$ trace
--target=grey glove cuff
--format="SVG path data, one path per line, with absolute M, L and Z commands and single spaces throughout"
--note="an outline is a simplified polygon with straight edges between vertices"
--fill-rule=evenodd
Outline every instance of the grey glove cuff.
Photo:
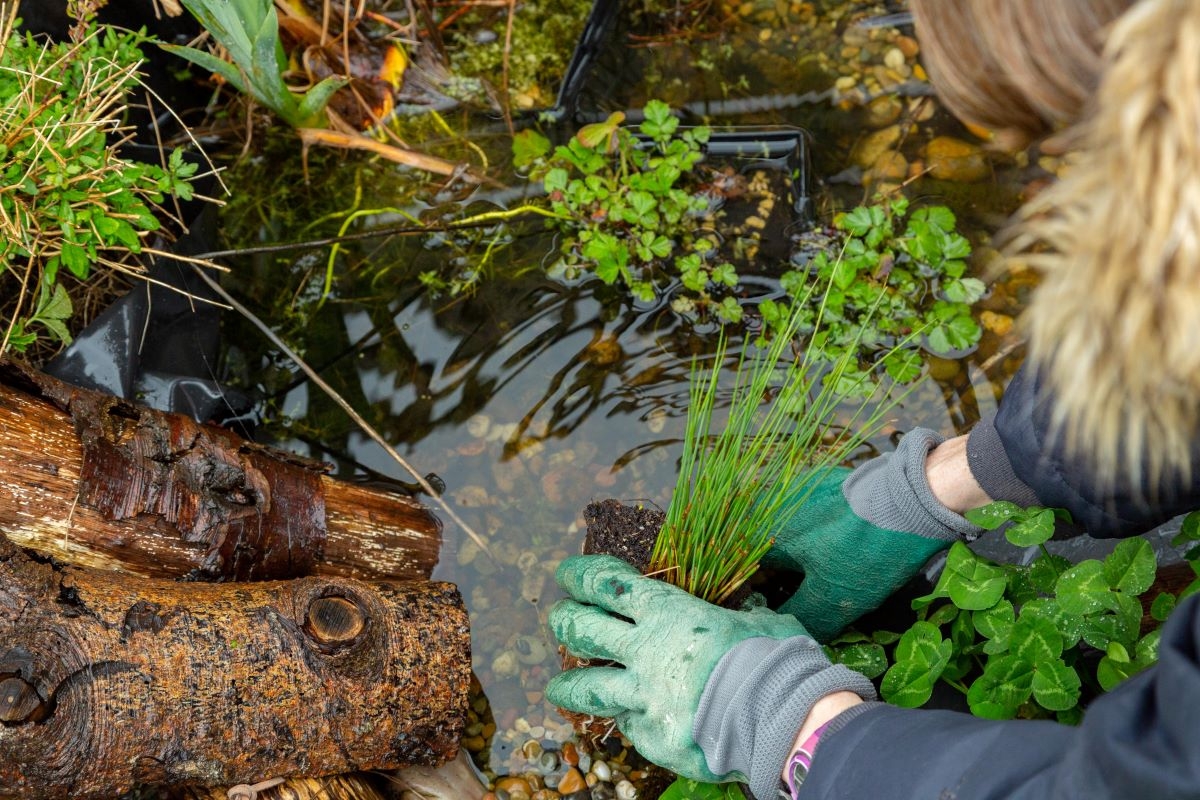
M 928 452 L 945 440 L 932 431 L 918 428 L 904 434 L 895 452 L 877 457 L 857 468 L 843 483 L 843 493 L 849 506 L 857 516 L 882 529 L 911 533 L 928 538 L 949 541 L 976 538 L 983 530 L 946 507 L 934 496 L 926 478 L 925 465 Z
M 1016 475 L 995 424 L 995 415 L 990 415 L 976 424 L 967 438 L 967 454 L 969 467 L 973 476 L 989 497 L 1012 502 L 1024 507 L 1041 505 L 1035 492 Z
M 765 637 L 745 639 L 721 658 L 708 680 L 699 702 L 692 733 L 713 775 L 724 776 L 733 773 L 746 778 L 754 797 L 764 800 L 774 798 L 785 762 L 791 751 L 797 732 L 814 704 L 825 695 L 839 691 L 851 691 L 868 701 L 876 697 L 871 681 L 842 665 L 833 665 L 813 638 L 799 636 L 781 640 Z

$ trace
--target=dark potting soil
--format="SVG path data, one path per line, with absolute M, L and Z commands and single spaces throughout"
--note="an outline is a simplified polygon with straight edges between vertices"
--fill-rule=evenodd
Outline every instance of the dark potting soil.
M 648 570 L 652 550 L 665 518 L 664 512 L 639 505 L 626 505 L 615 499 L 607 499 L 602 501 L 589 503 L 583 511 L 587 532 L 584 544 L 584 554 L 607 554 L 617 556 L 644 573 Z

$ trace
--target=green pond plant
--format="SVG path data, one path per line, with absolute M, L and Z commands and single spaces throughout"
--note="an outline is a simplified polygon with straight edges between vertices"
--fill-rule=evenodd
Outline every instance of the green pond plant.
M 701 598 L 718 604 L 727 602 L 753 573 L 773 542 L 770 534 L 803 506 L 804 492 L 813 490 L 825 472 L 849 460 L 853 453 L 880 429 L 901 396 L 881 386 L 859 362 L 857 349 L 846 349 L 831 363 L 817 357 L 812 336 L 801 340 L 802 308 L 817 307 L 818 330 L 830 287 L 814 280 L 783 326 L 766 343 L 748 338 L 737 358 L 723 425 L 716 419 L 728 340 L 723 329 L 710 369 L 694 363 L 679 477 L 651 558 L 651 572 Z M 796 478 L 807 475 L 807 483 Z
M 540 133 L 527 129 L 513 138 L 514 166 L 528 168 L 531 177 L 541 182 L 557 219 L 549 222 L 562 232 L 560 271 L 591 273 L 608 285 L 622 285 L 635 297 L 649 303 L 673 277 L 723 320 L 740 321 L 743 309 L 731 295 L 715 301 L 716 289 L 736 287 L 739 278 L 732 265 L 714 258 L 717 247 L 704 230 L 701 216 L 710 203 L 695 187 L 688 189 L 688 180 L 704 155 L 702 147 L 711 135 L 706 126 L 683 129 L 665 102 L 651 99 L 643 109 L 644 120 L 638 125 L 642 140 L 624 123 L 625 113 L 616 111 L 607 120 L 582 127 L 566 144 L 555 147 Z
M 78 41 L 47 43 L 16 32 L 15 3 L 0 23 L 0 169 L 5 187 L 0 193 L 0 276 L 13 291 L 5 300 L 5 319 L 0 351 L 26 352 L 44 333 L 57 342 L 68 343 L 73 304 L 64 280 L 85 284 L 106 270 L 138 275 L 141 269 L 131 258 L 146 250 L 145 237 L 160 228 L 169 198 L 189 199 L 194 195 L 190 180 L 198 169 L 176 149 L 159 164 L 140 163 L 121 157 L 122 118 L 129 93 L 139 85 L 138 71 L 145 34 L 98 27 L 83 19 L 78 27 Z
M 1010 523 L 1005 535 L 1014 545 L 1041 547 L 1041 554 L 1027 565 L 995 564 L 958 542 L 948 551 L 946 564 L 932 592 L 911 602 L 918 619 L 904 632 L 851 630 L 827 646 L 830 657 L 880 681 L 882 699 L 907 708 L 928 704 L 936 684 L 942 682 L 962 694 L 972 714 L 990 719 L 1049 718 L 1072 724 L 1080 720 L 1088 700 L 1156 662 L 1161 625 L 1178 601 L 1200 590 L 1200 576 L 1176 594 L 1161 592 L 1149 598 L 1158 570 L 1156 555 L 1146 539 L 1123 539 L 1107 557 L 1073 563 L 1048 551 L 1044 543 L 1053 535 L 1055 518 L 1067 518 L 1066 512 L 997 502 L 968 513 L 968 519 L 989 530 Z M 1190 514 L 1174 542 L 1176 546 L 1200 540 L 1200 513 Z M 1193 547 L 1185 556 L 1194 574 L 1200 575 L 1200 547 Z M 1153 624 L 1143 624 L 1146 609 Z
M 241 92 L 250 96 L 295 128 L 327 127 L 328 121 L 325 109 L 333 93 L 346 84 L 346 78 L 331 75 L 303 92 L 294 91 L 284 80 L 287 63 L 279 33 L 278 15 L 273 0 L 181 0 L 183 5 L 228 53 L 232 63 L 204 50 L 185 46 L 161 44 L 164 49 L 218 75 Z
M 732 294 L 740 279 L 734 266 L 720 258 L 706 213 L 710 206 L 696 171 L 711 133 L 707 127 L 681 128 L 665 102 L 647 102 L 636 134 L 621 112 L 580 129 L 566 144 L 555 147 L 538 131 L 524 130 L 513 139 L 514 164 L 541 182 L 556 219 L 547 222 L 562 233 L 558 269 L 569 274 L 591 274 L 607 284 L 624 286 L 635 298 L 648 302 L 668 289 L 724 322 L 741 321 L 744 308 Z M 957 229 L 956 217 L 945 205 L 914 208 L 902 197 L 883 198 L 834 217 L 834 245 L 782 274 L 780 284 L 788 298 L 763 300 L 756 308 L 767 330 L 781 330 L 796 307 L 802 331 L 815 332 L 817 309 L 804 303 L 813 277 L 830 285 L 820 311 L 825 317 L 811 344 L 815 355 L 830 363 L 851 347 L 861 356 L 887 351 L 884 367 L 894 381 L 914 381 L 921 371 L 920 346 L 938 355 L 953 356 L 976 346 L 982 333 L 970 307 L 987 292 L 983 280 L 967 275 L 971 244 Z
M 966 274 L 972 245 L 957 231 L 955 215 L 944 205 L 913 209 L 906 197 L 879 200 L 834 217 L 833 224 L 842 245 L 832 252 L 820 251 L 806 265 L 783 274 L 780 285 L 794 298 L 814 276 L 832 283 L 823 312 L 826 316 L 817 346 L 830 360 L 846 349 L 879 350 L 905 338 L 907 346 L 893 349 L 883 364 L 894 381 L 910 382 L 920 374 L 921 360 L 916 350 L 921 344 L 937 355 L 952 356 L 976 346 L 982 330 L 971 314 L 971 305 L 985 295 L 985 283 Z M 789 302 L 764 300 L 759 309 L 767 328 L 781 328 L 791 309 Z M 816 311 L 808 308 L 803 326 L 813 328 Z M 908 336 L 917 329 L 923 332 L 922 338 Z

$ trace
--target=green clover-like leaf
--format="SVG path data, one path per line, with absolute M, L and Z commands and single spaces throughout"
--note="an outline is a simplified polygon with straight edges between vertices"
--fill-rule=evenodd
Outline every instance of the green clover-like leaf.
M 1037 615 L 1033 616 L 1022 614 L 1013 625 L 1009 639 L 1009 650 L 1013 654 L 1035 664 L 1057 658 L 1063 651 L 1063 639 L 1053 622 Z
M 1078 564 L 1064 572 L 1057 580 L 1055 588 L 1057 601 L 1063 610 L 1070 614 L 1085 615 L 1108 609 L 1115 610 L 1117 606 L 1117 600 L 1110 587 L 1104 572 L 1104 566 L 1099 561 L 1088 560 Z
M 987 562 L 975 554 L 964 543 L 956 542 L 949 551 L 946 565 L 939 583 L 956 606 L 966 610 L 981 610 L 992 607 L 1003 595 L 1006 584 L 1006 575 L 1002 568 Z
M 973 682 L 969 688 L 967 698 L 972 714 L 989 719 L 1010 719 L 1014 717 L 1018 709 L 1031 696 L 1034 673 L 1034 666 L 1018 656 L 1011 654 L 989 658 L 982 675 Z
M 1031 687 L 1035 701 L 1049 711 L 1065 711 L 1077 705 L 1080 697 L 1081 681 L 1075 669 L 1069 666 L 1060 657 L 1036 662 Z
M 887 671 L 888 663 L 883 647 L 874 643 L 860 643 L 846 646 L 838 652 L 836 661 L 863 675 L 869 679 L 873 679 Z
M 1007 522 L 1023 515 L 1024 511 L 1020 506 L 1009 501 L 995 501 L 984 506 L 968 510 L 964 516 L 973 524 L 986 530 L 994 530 Z
M 1153 582 L 1157 568 L 1157 561 L 1152 547 L 1145 539 L 1133 538 L 1121 541 L 1112 553 L 1105 558 L 1103 564 L 1103 572 L 1110 588 L 1134 595 L 1138 595 L 1148 590 Z
M 1041 509 L 1012 525 L 1005 533 L 1009 542 L 1018 547 L 1026 547 L 1040 545 L 1047 541 L 1053 536 L 1055 515 L 1051 509 Z
M 918 622 L 902 635 L 895 652 L 895 662 L 885 675 L 881 687 L 881 694 L 886 701 L 904 707 L 917 707 L 928 701 L 934 685 L 946 666 L 953 650 L 951 642 L 943 638 L 936 627 L 926 622 Z

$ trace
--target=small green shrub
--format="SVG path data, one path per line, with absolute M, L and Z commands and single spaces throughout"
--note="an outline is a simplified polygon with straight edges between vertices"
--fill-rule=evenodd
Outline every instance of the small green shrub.
M 0 274 L 9 286 L 19 286 L 6 310 L 7 318 L 1 350 L 24 351 L 37 340 L 40 329 L 62 343 L 71 340 L 66 323 L 72 312 L 71 299 L 61 283 L 64 271 L 80 281 L 89 281 L 98 267 L 136 273 L 139 267 L 126 263 L 129 255 L 141 252 L 145 234 L 160 229 L 161 206 L 170 195 L 184 200 L 192 198 L 190 179 L 198 168 L 175 150 L 162 166 L 124 160 L 109 137 L 120 130 L 126 95 L 137 85 L 144 34 L 85 27 L 81 41 L 49 44 L 15 33 L 11 17 L 0 32 L 0 166 L 4 188 L 0 190 Z
M 1066 723 L 1077 723 L 1089 698 L 1109 689 L 1156 662 L 1161 625 L 1178 600 L 1200 590 L 1200 577 L 1176 596 L 1161 592 L 1149 606 L 1156 625 L 1143 633 L 1143 598 L 1155 580 L 1158 562 L 1149 543 L 1138 538 L 1121 541 L 1110 555 L 1073 564 L 1045 549 L 1061 510 L 1019 507 L 999 501 L 967 514 L 970 520 L 990 530 L 1011 521 L 1006 537 L 1017 546 L 1040 546 L 1043 553 L 1026 566 L 991 563 L 959 542 L 951 547 L 940 579 L 930 594 L 912 602 L 919 619 L 906 631 L 849 632 L 828 645 L 830 657 L 875 679 L 882 676 L 881 695 L 885 701 L 908 708 L 927 704 L 938 680 L 963 693 L 973 715 L 995 719 L 1052 717 Z M 1175 544 L 1200 539 L 1200 515 L 1191 514 Z M 1188 556 L 1193 570 L 1200 575 L 1196 548 Z

